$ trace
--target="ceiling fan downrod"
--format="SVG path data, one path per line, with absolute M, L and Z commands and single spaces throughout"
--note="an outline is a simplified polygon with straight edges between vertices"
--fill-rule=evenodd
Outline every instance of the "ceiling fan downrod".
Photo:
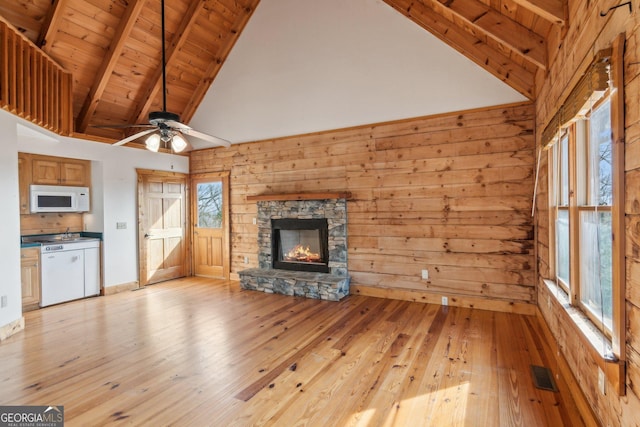
M 162 70 L 162 82 L 163 98 L 163 102 L 162 111 L 165 112 L 167 111 L 166 102 L 166 64 L 165 41 L 165 5 L 164 0 L 161 0 L 161 38 L 162 62 L 161 66 Z
M 166 63 L 165 32 L 166 34 L 165 25 L 165 1 L 161 0 L 161 60 L 162 82 L 162 111 L 151 111 L 148 116 L 150 124 L 157 125 L 169 121 L 180 122 L 180 117 L 178 114 L 167 112 L 167 103 L 166 98 L 167 98 L 166 75 Z

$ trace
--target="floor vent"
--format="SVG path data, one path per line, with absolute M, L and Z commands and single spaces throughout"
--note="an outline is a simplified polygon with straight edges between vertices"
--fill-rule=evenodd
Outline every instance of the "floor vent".
M 540 389 L 545 390 L 556 392 L 558 391 L 551 372 L 548 368 L 540 366 L 531 365 L 531 369 L 534 382 L 535 386 Z

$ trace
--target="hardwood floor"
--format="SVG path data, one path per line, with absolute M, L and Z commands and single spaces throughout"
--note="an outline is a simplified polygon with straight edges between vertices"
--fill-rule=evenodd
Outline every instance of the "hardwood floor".
M 0 405 L 64 405 L 67 425 L 104 425 L 108 424 L 210 426 L 375 426 L 566 426 L 582 424 L 569 395 L 534 388 L 529 365 L 547 365 L 535 318 L 511 314 L 355 296 L 334 303 L 240 290 L 237 282 L 187 278 L 150 286 L 142 290 L 79 301 L 25 313 L 26 330 L 0 343 Z

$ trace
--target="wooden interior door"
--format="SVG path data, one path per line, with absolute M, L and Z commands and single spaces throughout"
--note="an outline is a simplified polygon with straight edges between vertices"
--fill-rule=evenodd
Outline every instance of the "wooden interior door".
M 207 174 L 193 176 L 192 181 L 192 214 L 194 275 L 201 276 L 228 279 L 230 271 L 229 260 L 229 177 L 229 173 Z
M 186 191 L 187 175 L 183 174 L 138 170 L 139 224 L 140 280 L 141 286 L 186 276 L 188 271 L 186 255 L 186 246 L 185 231 L 187 222 L 186 217 Z

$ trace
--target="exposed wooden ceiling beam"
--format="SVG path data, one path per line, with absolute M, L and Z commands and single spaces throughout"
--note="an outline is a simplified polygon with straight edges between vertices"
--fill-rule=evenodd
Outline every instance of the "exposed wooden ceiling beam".
M 491 47 L 467 31 L 436 12 L 433 8 L 421 1 L 405 0 L 383 0 L 389 5 L 400 12 L 456 50 L 525 96 L 529 99 L 535 99 L 535 78 L 534 74 L 516 63 L 503 53 Z
M 483 33 L 514 52 L 543 70 L 547 68 L 546 53 L 546 42 L 544 38 L 496 10 L 477 0 L 426 0 L 425 3 L 431 2 L 435 9 L 442 8 L 449 11 Z
M 77 117 L 76 128 L 79 132 L 85 132 L 92 117 L 98 105 L 127 40 L 145 4 L 145 0 L 131 0 L 122 17 L 106 56 L 96 74 L 96 78 L 89 92 Z
M 529 10 L 544 19 L 554 24 L 562 26 L 566 25 L 567 15 L 567 0 L 511 0 L 515 3 Z
M 216 61 L 212 61 L 206 71 L 205 76 L 200 82 L 191 97 L 183 113 L 183 120 L 188 123 L 191 119 L 221 68 L 240 35 L 258 4 L 260 0 L 247 0 L 241 9 L 240 15 L 237 19 L 227 35 Z
M 36 43 L 43 51 L 49 53 L 50 49 L 53 44 L 53 40 L 58 30 L 58 28 L 62 19 L 62 13 L 58 13 L 66 8 L 67 0 L 54 0 L 54 1 L 43 23 L 43 25 Z
M 188 32 L 198 17 L 200 10 L 206 5 L 206 0 L 191 1 L 191 3 L 171 41 L 167 46 L 167 50 L 165 54 L 167 67 L 174 59 L 184 44 L 187 38 Z M 150 108 L 155 99 L 162 87 L 162 65 L 161 63 L 152 76 L 149 77 L 146 88 L 139 92 L 143 94 L 141 98 L 143 100 L 133 114 L 131 123 L 141 123 L 147 121 Z

